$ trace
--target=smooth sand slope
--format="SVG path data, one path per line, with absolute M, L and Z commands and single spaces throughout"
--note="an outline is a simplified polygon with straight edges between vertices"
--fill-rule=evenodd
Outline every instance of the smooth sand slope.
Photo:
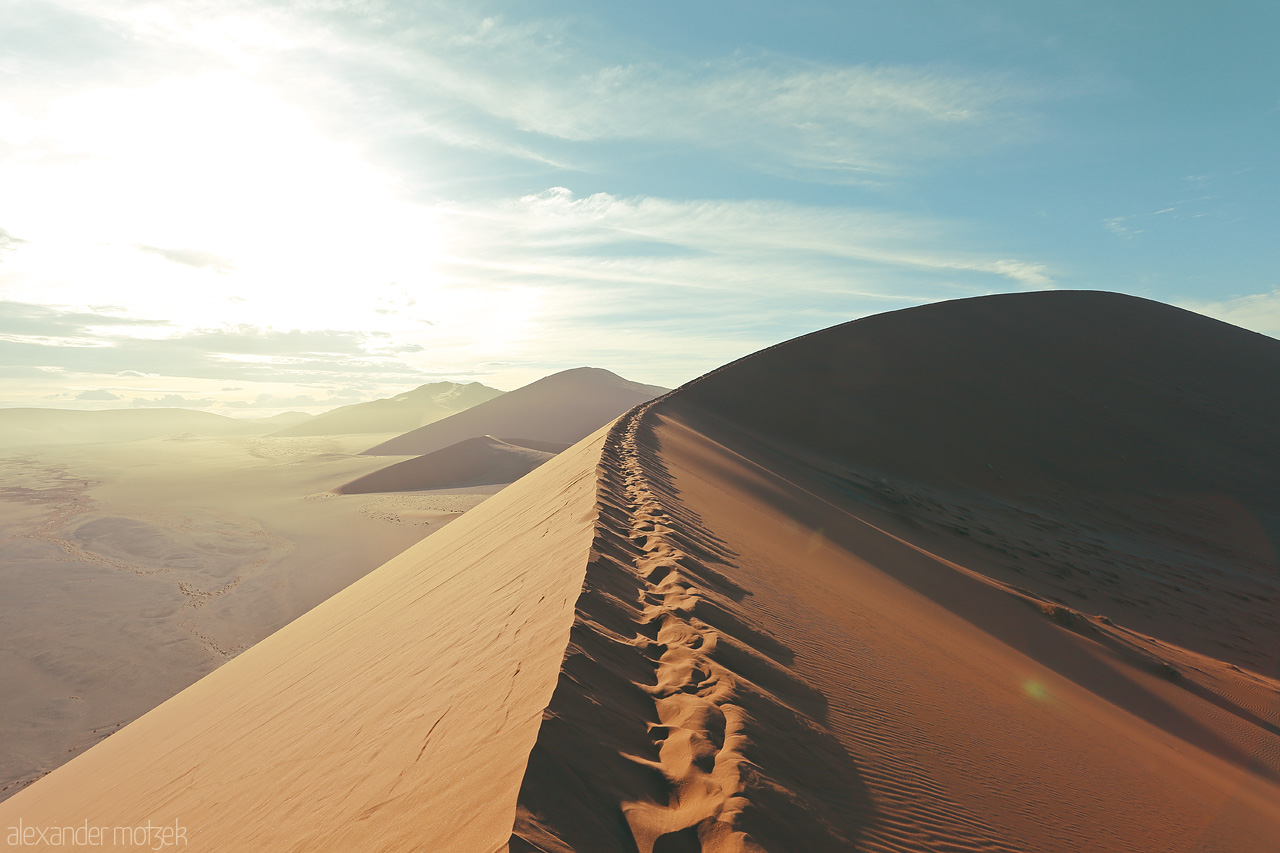
M 109 827 L 177 823 L 187 831 L 187 850 L 495 850 L 506 844 L 525 761 L 557 677 L 592 540 L 601 431 L 396 558 L 72 762 L 0 805 L 0 826 L 70 823 Z
M 460 442 L 438 451 L 388 466 L 333 489 L 337 494 L 354 494 L 464 488 L 469 487 L 511 483 L 533 470 L 569 446 L 563 443 L 518 439 L 501 439 L 490 436 L 481 436 Z
M 365 452 L 372 455 L 421 455 L 440 450 L 458 442 L 481 436 L 518 436 L 524 439 L 564 443 L 576 442 L 632 407 L 663 393 L 668 389 L 635 383 L 600 368 L 578 368 L 551 375 L 460 413 L 376 445 Z
M 1276 678 L 1277 559 L 1280 342 L 1151 302 L 1103 293 L 1047 292 L 956 301 L 868 318 L 759 352 L 627 414 L 197 684 L 0 806 L 0 827 L 182 821 L 195 849 L 674 852 L 687 851 L 1274 851 L 1280 834 L 1280 682 Z
M 394 397 L 339 407 L 300 424 L 290 426 L 272 434 L 279 437 L 376 433 L 402 433 L 456 414 L 478 404 L 501 396 L 504 392 L 476 383 L 436 382 L 423 385 Z
M 328 489 L 387 461 L 353 454 L 369 441 L 362 438 L 188 438 L 11 448 L 0 451 L 0 799 L 81 752 L 453 519 L 483 495 L 333 496 Z

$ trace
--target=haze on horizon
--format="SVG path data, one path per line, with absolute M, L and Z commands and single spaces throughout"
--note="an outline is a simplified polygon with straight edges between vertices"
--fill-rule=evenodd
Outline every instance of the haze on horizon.
M 943 299 L 1042 288 L 1108 289 L 1158 299 L 1271 335 L 1280 334 L 1277 134 L 1280 9 L 1269 3 L 1129 5 L 1064 3 L 812 2 L 775 7 L 714 2 L 603 9 L 587 3 L 228 2 L 13 0 L 0 42 L 0 406 L 120 407 L 163 404 L 242 414 L 324 409 L 396 393 L 436 379 L 475 380 L 507 390 L 558 370 L 588 364 L 669 388 L 763 346 L 856 317 Z

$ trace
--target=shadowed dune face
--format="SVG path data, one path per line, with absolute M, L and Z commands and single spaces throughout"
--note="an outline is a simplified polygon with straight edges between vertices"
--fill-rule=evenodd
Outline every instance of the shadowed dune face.
M 883 474 L 1019 498 L 1038 488 L 1165 495 L 1170 490 L 1232 493 L 1274 505 L 1280 490 L 1270 475 L 1280 461 L 1280 399 L 1273 387 L 1280 370 L 1280 345 L 1273 339 L 1159 303 L 1097 291 L 1006 295 L 941 303 L 873 316 L 782 344 L 702 377 L 681 389 L 678 399 L 785 445 L 882 470 Z M 755 401 L 764 393 L 775 405 L 761 406 Z
M 666 389 L 632 382 L 600 368 L 577 368 L 549 376 L 447 418 L 409 432 L 371 448 L 366 453 L 373 455 L 418 455 L 431 453 L 461 441 L 484 435 L 503 436 L 520 436 L 526 439 L 571 444 L 605 425 L 630 408 L 664 393 Z
M 760 850 L 1272 850 L 1280 830 L 1280 685 L 1274 678 L 1276 567 L 1267 526 L 1275 514 L 1274 395 L 1266 386 L 1280 343 L 1166 307 L 1106 294 L 1053 293 L 962 301 L 875 317 L 782 345 L 720 370 L 634 413 L 606 446 L 601 489 L 602 522 L 561 679 L 530 760 L 511 850 L 755 851 Z
M 770 457 L 805 466 L 835 497 L 889 513 L 892 522 L 942 539 L 944 553 L 983 555 L 994 576 L 1085 612 L 1099 613 L 1190 648 L 1275 677 L 1280 662 L 1279 544 L 1280 540 L 1280 342 L 1162 304 L 1109 293 L 1063 292 L 992 297 L 944 303 L 872 317 L 793 341 L 712 373 L 681 390 L 670 408 L 701 420 L 711 434 L 722 428 L 767 445 Z M 764 407 L 751 403 L 765 388 L 776 405 Z
M 338 487 L 334 491 L 339 494 L 353 494 L 460 488 L 511 483 L 538 467 L 569 446 L 552 442 L 515 439 L 505 440 L 486 435 L 460 442 L 438 451 L 388 466 Z

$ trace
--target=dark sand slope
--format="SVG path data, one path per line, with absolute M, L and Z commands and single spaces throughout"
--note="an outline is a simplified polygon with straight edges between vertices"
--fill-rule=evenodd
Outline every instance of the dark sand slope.
M 1276 561 L 1279 342 L 1168 307 L 1113 294 L 1056 292 L 966 300 L 873 317 L 781 345 L 715 372 L 619 421 L 605 448 L 597 540 L 562 672 L 523 784 L 512 851 L 807 851 L 830 850 L 1275 851 L 1280 836 L 1280 684 L 1275 679 L 1279 580 Z M 755 405 L 765 388 L 777 405 Z
M 366 453 L 373 455 L 420 455 L 434 452 L 461 441 L 480 436 L 519 436 L 526 439 L 566 443 L 576 442 L 634 406 L 665 393 L 666 389 L 632 382 L 603 369 L 583 367 L 554 374 L 447 418 L 411 431 L 369 449 Z
M 178 823 L 187 830 L 187 851 L 495 851 L 505 846 L 528 753 L 556 681 L 591 541 L 602 430 L 373 572 L 130 725 L 0 805 L 0 829 L 16 826 L 128 826 Z
M 520 439 L 501 439 L 490 436 L 482 436 L 456 443 L 441 450 L 385 467 L 333 489 L 337 494 L 353 494 L 458 488 L 510 483 L 525 475 L 568 447 L 562 443 Z

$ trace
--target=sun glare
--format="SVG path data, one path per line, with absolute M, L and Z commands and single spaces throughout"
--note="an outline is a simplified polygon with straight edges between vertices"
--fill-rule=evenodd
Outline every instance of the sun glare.
M 394 183 L 364 162 L 356 148 L 327 138 L 310 125 L 305 113 L 233 74 L 218 74 L 192 78 L 174 78 L 139 89 L 104 89 L 72 96 L 53 105 L 37 139 L 45 153 L 5 166 L 6 194 L 24 221 L 9 224 L 31 244 L 8 269 L 14 296 L 79 306 L 108 302 L 127 305 L 133 315 L 165 317 L 181 328 L 234 323 L 289 328 L 345 328 L 375 317 L 376 301 L 394 281 L 423 293 L 438 285 L 439 238 L 431 209 L 398 199 Z

